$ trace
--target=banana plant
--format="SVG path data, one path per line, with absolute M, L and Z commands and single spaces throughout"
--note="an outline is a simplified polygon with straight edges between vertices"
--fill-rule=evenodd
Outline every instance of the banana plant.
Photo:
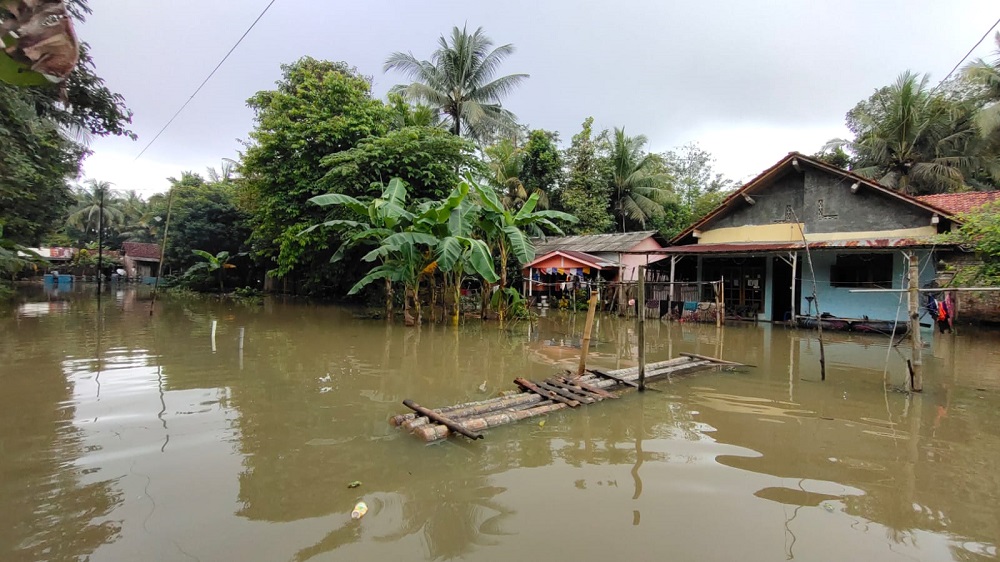
M 199 269 L 207 269 L 210 273 L 215 272 L 218 278 L 219 288 L 220 295 L 224 290 L 224 274 L 226 269 L 234 269 L 236 266 L 230 262 L 230 259 L 246 254 L 242 253 L 233 256 L 227 251 L 222 251 L 213 256 L 212 254 L 206 251 L 196 249 L 191 252 L 205 260 L 194 265 L 187 271 L 196 271 Z
M 312 204 L 333 209 L 343 208 L 352 214 L 356 220 L 344 219 L 331 219 L 304 229 L 300 236 L 321 227 L 331 228 L 343 232 L 346 237 L 329 261 L 334 264 L 342 259 L 348 249 L 358 246 L 374 245 L 379 246 L 397 230 L 411 223 L 415 216 L 406 209 L 407 189 L 405 182 L 398 178 L 393 178 L 383 189 L 380 196 L 366 201 L 342 194 L 325 194 L 308 199 Z M 386 296 L 385 308 L 387 318 L 391 319 L 393 315 L 393 282 L 401 282 L 401 275 L 387 275 L 379 278 L 384 279 Z M 391 265 L 383 258 L 380 265 Z M 377 266 L 369 275 L 377 270 L 382 271 Z
M 512 254 L 522 265 L 531 262 L 535 256 L 535 249 L 527 235 L 543 236 L 546 230 L 552 233 L 562 235 L 563 231 L 554 221 L 579 222 L 575 216 L 561 211 L 549 210 L 535 211 L 539 197 L 538 193 L 532 194 L 516 212 L 504 207 L 493 188 L 474 182 L 470 177 L 467 181 L 473 186 L 484 209 L 479 225 L 485 239 L 495 250 L 500 263 L 499 290 L 502 294 L 506 294 L 507 282 L 507 265 Z M 502 325 L 508 299 L 501 298 L 497 310 Z

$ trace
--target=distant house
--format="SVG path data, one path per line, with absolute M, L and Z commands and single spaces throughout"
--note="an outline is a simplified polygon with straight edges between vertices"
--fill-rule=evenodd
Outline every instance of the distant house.
M 160 246 L 152 243 L 126 242 L 122 244 L 124 256 L 123 259 L 124 267 L 126 274 L 129 278 L 148 280 L 150 278 L 154 278 L 159 275 L 160 255 Z
M 956 221 L 946 201 L 911 197 L 811 157 L 792 152 L 724 200 L 716 209 L 675 237 L 663 254 L 670 258 L 672 281 L 724 281 L 724 302 L 727 314 L 747 318 L 782 321 L 802 315 L 828 313 L 837 317 L 879 320 L 905 320 L 907 306 L 899 306 L 899 293 L 850 293 L 851 288 L 902 288 L 906 279 L 910 252 L 919 260 L 921 285 L 935 280 L 935 253 L 945 248 L 935 242 L 935 235 L 950 230 Z M 714 301 L 714 288 L 703 285 L 701 300 Z M 818 309 L 812 297 L 814 274 Z
M 957 214 L 969 212 L 990 203 L 1000 201 L 1000 191 L 986 191 L 984 192 L 969 192 L 938 194 L 921 196 L 916 197 L 918 200 L 949 212 L 953 214 Z
M 638 266 L 662 260 L 665 256 L 647 253 L 665 248 L 666 240 L 655 231 L 555 237 L 534 240 L 536 258 L 522 267 L 525 284 L 524 292 L 529 295 L 559 293 L 572 286 L 578 287 L 591 285 L 598 282 L 605 284 L 623 281 L 635 281 Z

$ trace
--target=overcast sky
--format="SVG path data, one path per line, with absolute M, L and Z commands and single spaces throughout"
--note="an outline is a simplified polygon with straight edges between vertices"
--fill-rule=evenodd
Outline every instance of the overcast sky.
M 553 0 L 524 2 L 279 0 L 184 112 L 139 161 L 135 157 L 231 47 L 270 0 L 90 0 L 94 13 L 77 33 L 92 46 L 98 72 L 135 112 L 133 127 L 140 141 L 104 137 L 93 141 L 83 175 L 149 194 L 167 189 L 166 177 L 188 170 L 202 172 L 225 157 L 235 157 L 254 122 L 244 101 L 259 90 L 271 88 L 280 76 L 280 65 L 304 56 L 345 61 L 374 78 L 374 93 L 381 98 L 402 76 L 382 73 L 383 60 L 394 50 L 412 51 L 420 59 L 429 58 L 438 37 L 455 25 L 482 26 L 496 44 L 513 43 L 517 49 L 502 73 L 528 73 L 532 77 L 505 102 L 525 125 L 558 131 L 565 145 L 589 115 L 601 129 L 623 125 L 629 134 L 646 134 L 654 152 L 695 141 L 715 155 L 717 169 L 736 180 L 747 180 L 792 150 L 814 153 L 830 138 L 845 136 L 844 113 L 906 69 L 929 73 L 936 84 L 1000 16 L 1000 4 L 993 0 L 843 0 L 839 2 L 712 0 L 698 2 Z M 990 36 L 972 56 L 990 58 L 995 45 Z

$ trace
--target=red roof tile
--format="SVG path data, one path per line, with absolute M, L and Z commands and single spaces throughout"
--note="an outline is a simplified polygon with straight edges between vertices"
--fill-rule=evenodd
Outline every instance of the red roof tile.
M 125 256 L 138 259 L 159 261 L 160 253 L 160 248 L 158 244 L 150 243 L 126 242 L 121 245 Z
M 971 211 L 986 204 L 1000 200 L 1000 191 L 988 191 L 986 192 L 973 192 L 953 193 L 918 196 L 917 199 L 952 213 L 963 213 Z

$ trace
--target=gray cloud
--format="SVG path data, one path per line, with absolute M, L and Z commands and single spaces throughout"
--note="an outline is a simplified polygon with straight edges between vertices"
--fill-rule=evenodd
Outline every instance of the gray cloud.
M 131 0 L 94 1 L 95 14 L 77 30 L 92 45 L 99 72 L 134 110 L 138 144 L 120 139 L 97 139 L 85 171 L 90 175 L 120 175 L 119 188 L 164 189 L 163 170 L 199 169 L 235 154 L 253 123 L 244 101 L 257 90 L 271 88 L 280 75 L 279 65 L 306 55 L 348 62 L 374 78 L 376 94 L 382 95 L 401 77 L 381 73 L 382 62 L 391 51 L 402 50 L 427 58 L 438 36 L 456 25 L 482 26 L 497 43 L 514 43 L 518 50 L 503 70 L 530 73 L 532 78 L 508 100 L 508 107 L 529 125 L 558 131 L 566 142 L 589 114 L 601 127 L 625 126 L 630 133 L 645 133 L 656 151 L 699 139 L 717 155 L 719 168 L 738 178 L 758 171 L 789 150 L 815 151 L 827 135 L 839 133 L 845 111 L 906 69 L 928 72 L 939 80 L 996 19 L 1000 8 L 988 0 L 944 2 L 929 0 L 824 3 L 783 1 L 639 2 L 550 1 L 546 2 L 334 2 L 315 0 L 280 0 L 182 115 L 137 164 L 129 162 L 184 101 L 264 7 L 268 0 L 181 0 L 154 3 Z M 975 56 L 988 56 L 993 44 L 987 40 Z

